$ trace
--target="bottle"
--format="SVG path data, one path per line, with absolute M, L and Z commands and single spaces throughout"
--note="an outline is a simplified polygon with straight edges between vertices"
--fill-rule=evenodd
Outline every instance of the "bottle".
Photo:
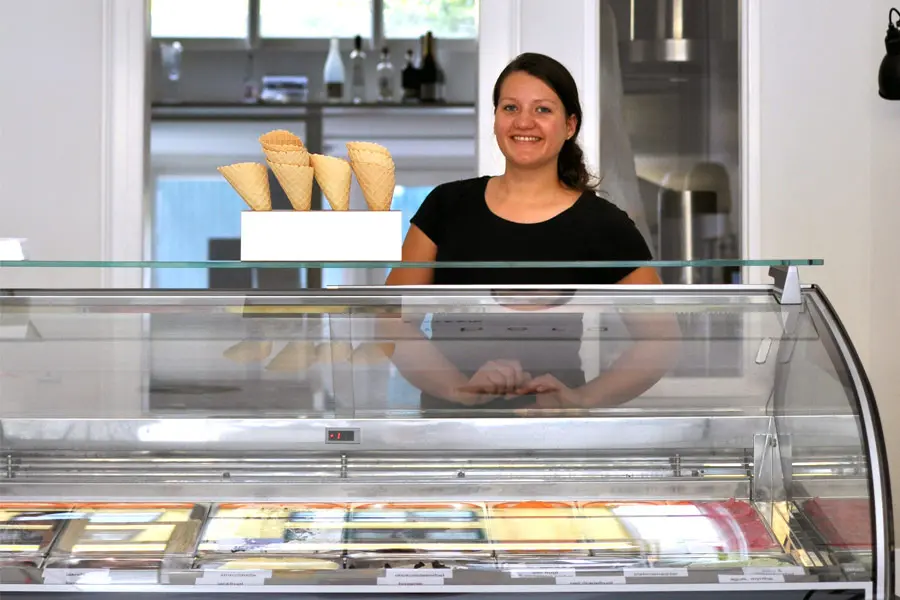
M 425 34 L 421 68 L 419 74 L 420 88 L 420 98 L 423 103 L 433 103 L 437 101 L 438 66 L 434 55 L 433 46 L 433 33 L 430 31 Z
M 390 49 L 386 46 L 381 49 L 380 60 L 376 67 L 378 86 L 378 102 L 391 102 L 394 100 L 395 86 L 395 77 L 394 68 L 390 60 Z
M 402 73 L 403 102 L 417 102 L 420 97 L 419 71 L 414 62 L 414 50 L 408 49 L 406 53 L 406 63 Z
M 437 46 L 438 42 L 435 37 L 432 41 L 432 49 L 437 67 L 436 92 L 436 98 L 438 102 L 446 102 L 446 73 L 438 58 L 438 51 Z
M 333 102 L 340 102 L 344 96 L 345 72 L 343 61 L 341 57 L 338 38 L 332 38 L 330 50 L 324 66 L 324 80 L 326 100 Z
M 356 35 L 354 42 L 354 48 L 350 55 L 351 67 L 351 94 L 352 102 L 358 104 L 364 102 L 366 97 L 365 66 L 366 54 L 362 47 L 362 36 Z
M 259 99 L 259 89 L 256 82 L 255 75 L 255 59 L 254 54 L 251 50 L 247 56 L 247 61 L 245 69 L 243 102 L 248 104 L 257 103 Z

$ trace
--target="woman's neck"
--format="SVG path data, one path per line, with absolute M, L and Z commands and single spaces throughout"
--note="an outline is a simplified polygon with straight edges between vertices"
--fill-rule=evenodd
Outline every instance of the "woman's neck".
M 549 168 L 522 170 L 508 164 L 504 175 L 500 177 L 500 189 L 506 198 L 515 198 L 521 202 L 545 202 L 548 196 L 557 194 L 565 187 L 559 182 L 556 166 L 551 164 Z

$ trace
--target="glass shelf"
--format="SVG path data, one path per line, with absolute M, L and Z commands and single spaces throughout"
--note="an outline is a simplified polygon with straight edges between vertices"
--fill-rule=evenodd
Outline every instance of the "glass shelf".
M 544 261 L 526 262 L 504 261 L 428 262 L 367 261 L 303 262 L 268 261 L 264 262 L 221 261 L 9 261 L 0 261 L 0 268 L 58 268 L 167 269 L 305 269 L 326 269 L 330 268 L 351 269 L 434 268 L 464 269 L 469 268 L 487 269 L 494 268 L 600 268 L 645 267 L 662 268 L 721 267 L 780 267 L 823 266 L 823 259 L 762 259 L 750 260 L 717 259 L 689 261 Z

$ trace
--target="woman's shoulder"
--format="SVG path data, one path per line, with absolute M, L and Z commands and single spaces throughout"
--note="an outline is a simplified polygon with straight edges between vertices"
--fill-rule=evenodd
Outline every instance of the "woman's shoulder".
M 601 191 L 594 191 L 588 190 L 583 193 L 577 206 L 582 209 L 583 213 L 580 217 L 587 216 L 602 219 L 603 222 L 610 225 L 634 225 L 633 221 L 626 211 L 622 209 L 611 200 L 608 195 Z
M 479 199 L 483 198 L 487 183 L 490 178 L 489 176 L 478 177 L 456 180 L 445 182 L 436 186 L 429 195 L 440 200 L 449 200 L 456 201 L 462 199 Z
M 604 192 L 586 191 L 577 204 L 579 208 L 575 215 L 580 227 L 590 231 L 591 243 L 605 247 L 612 247 L 623 256 L 622 260 L 650 260 L 652 254 L 636 223 L 629 214 L 618 206 Z M 603 231 L 602 235 L 596 234 Z

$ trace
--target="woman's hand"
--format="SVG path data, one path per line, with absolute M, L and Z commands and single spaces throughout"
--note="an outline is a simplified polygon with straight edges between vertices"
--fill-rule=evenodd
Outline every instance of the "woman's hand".
M 523 394 L 532 394 L 536 396 L 535 409 L 549 409 L 584 408 L 594 404 L 588 401 L 583 388 L 570 388 L 564 384 L 552 375 L 546 374 L 533 379 L 519 391 Z
M 511 398 L 522 394 L 522 390 L 526 388 L 532 380 L 530 374 L 523 371 L 520 361 L 510 360 L 494 360 L 485 364 L 471 377 L 467 383 L 458 388 L 456 401 L 468 406 L 476 406 L 500 397 Z

